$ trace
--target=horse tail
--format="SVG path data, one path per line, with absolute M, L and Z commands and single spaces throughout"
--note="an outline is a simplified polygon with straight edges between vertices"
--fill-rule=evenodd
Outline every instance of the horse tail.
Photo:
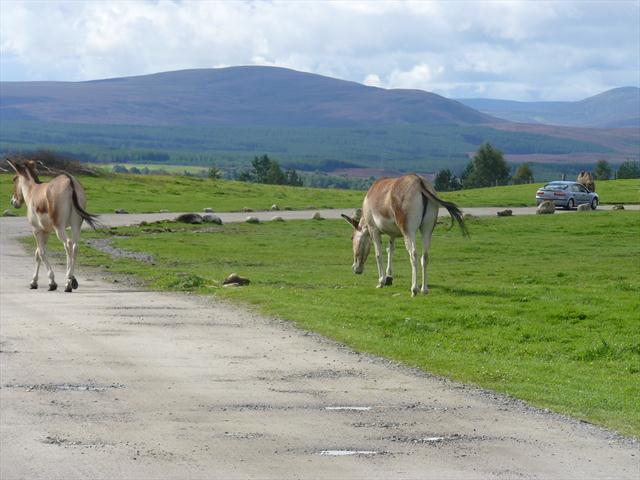
M 98 219 L 98 215 L 95 215 L 88 212 L 80 205 L 77 194 L 75 184 L 76 181 L 72 175 L 65 173 L 65 174 L 70 181 L 72 190 L 72 197 L 73 205 L 75 209 L 82 219 L 88 223 L 95 231 L 100 228 L 104 228 L 104 226 Z
M 447 209 L 451 217 L 451 224 L 450 228 L 453 228 L 454 222 L 455 220 L 457 222 L 464 236 L 468 237 L 469 233 L 463 218 L 463 215 L 461 210 L 455 203 L 446 201 L 439 197 L 431 185 L 426 182 L 422 177 L 418 176 L 421 183 L 421 194 L 428 199 L 431 199 Z

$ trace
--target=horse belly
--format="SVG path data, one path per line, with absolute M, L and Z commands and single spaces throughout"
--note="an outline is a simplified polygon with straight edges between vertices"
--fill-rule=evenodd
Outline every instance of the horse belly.
M 374 216 L 374 222 L 377 229 L 382 233 L 390 236 L 391 237 L 397 237 L 402 235 L 402 234 L 395 220 L 394 219 L 381 217 L 375 218 Z

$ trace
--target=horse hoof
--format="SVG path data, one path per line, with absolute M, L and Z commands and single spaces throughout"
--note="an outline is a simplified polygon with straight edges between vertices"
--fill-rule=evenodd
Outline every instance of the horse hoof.
M 389 276 L 388 275 L 385 279 L 385 285 L 389 286 L 393 284 L 393 277 Z
M 412 297 L 416 297 L 418 293 L 418 289 L 412 289 L 411 294 Z
M 67 293 L 71 293 L 73 290 L 71 285 L 67 285 L 64 290 Z
M 35 282 L 31 282 L 29 286 L 31 290 L 32 289 L 36 289 L 38 288 L 38 284 Z
M 53 291 L 57 290 L 57 284 L 55 283 L 51 283 L 53 284 L 49 284 L 49 288 L 48 289 L 49 291 Z
M 382 283 L 378 283 L 376 287 L 377 288 L 379 289 L 384 287 L 385 286 L 384 282 Z
M 71 285 L 74 290 L 78 288 L 78 283 L 75 277 L 71 277 Z
M 429 294 L 429 289 L 426 289 L 422 290 L 422 293 L 425 295 Z

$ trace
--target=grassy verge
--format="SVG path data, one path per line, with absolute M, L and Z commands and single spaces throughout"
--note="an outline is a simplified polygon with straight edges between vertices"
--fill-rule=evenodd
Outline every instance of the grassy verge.
M 518 185 L 488 188 L 463 190 L 452 192 L 447 192 L 443 194 L 446 199 L 468 207 L 475 206 L 479 207 L 486 206 L 535 206 L 535 193 L 538 188 L 544 185 L 544 182 L 530 185 Z M 607 204 L 623 203 L 628 204 L 640 204 L 640 179 L 625 179 L 623 180 L 600 181 L 596 182 L 596 190 L 600 198 L 600 203 Z
M 101 177 L 79 177 L 87 192 L 87 208 L 94 213 L 111 213 L 120 207 L 131 213 L 150 213 L 165 209 L 172 212 L 185 211 L 202 211 L 206 206 L 218 211 L 237 211 L 247 207 L 257 210 L 269 209 L 274 203 L 283 208 L 304 209 L 311 206 L 319 208 L 354 208 L 361 205 L 365 193 L 351 190 L 306 188 L 253 184 L 224 180 L 213 180 L 180 176 L 168 176 L 114 174 Z M 502 206 L 535 206 L 535 190 L 543 184 L 532 184 L 456 191 L 440 193 L 444 199 L 456 202 L 463 207 Z M 640 203 L 640 180 L 618 180 L 597 183 L 601 203 Z M 0 178 L 0 211 L 10 208 L 9 201 L 12 190 L 11 175 L 3 174 Z M 24 207 L 16 213 L 25 215 Z
M 537 406 L 572 415 L 632 435 L 640 436 L 640 410 L 636 407 L 640 392 L 640 340 L 637 329 L 640 298 L 640 215 L 636 212 L 597 212 L 586 214 L 471 219 L 471 240 L 464 240 L 457 231 L 435 228 L 429 270 L 431 294 L 411 299 L 409 295 L 410 275 L 406 253 L 398 247 L 394 286 L 375 290 L 375 266 L 371 258 L 362 277 L 351 274 L 350 227 L 340 221 L 303 221 L 261 225 L 233 224 L 213 228 L 193 227 L 169 223 L 113 230 L 112 245 L 128 250 L 153 254 L 154 264 L 125 259 L 112 259 L 99 252 L 83 248 L 80 263 L 101 266 L 115 272 L 137 275 L 153 288 L 213 294 L 232 301 L 255 306 L 257 310 L 296 322 L 302 328 L 313 330 L 364 351 L 392 358 L 425 370 L 521 398 Z M 221 280 L 232 271 L 251 278 L 251 286 L 235 289 L 221 288 Z
M 114 174 L 100 177 L 79 177 L 87 196 L 87 209 L 93 213 L 113 213 L 114 209 L 122 208 L 131 213 L 150 213 L 165 209 L 172 212 L 193 211 L 202 211 L 206 206 L 218 211 L 238 211 L 245 207 L 257 210 L 267 210 L 275 203 L 281 208 L 304 209 L 312 206 L 316 208 L 353 208 L 361 203 L 364 193 L 350 190 L 322 189 L 254 184 L 225 180 L 214 180 L 181 176 Z M 12 190 L 11 175 L 0 175 L 0 211 L 11 207 L 9 203 Z M 25 215 L 25 207 L 16 212 Z

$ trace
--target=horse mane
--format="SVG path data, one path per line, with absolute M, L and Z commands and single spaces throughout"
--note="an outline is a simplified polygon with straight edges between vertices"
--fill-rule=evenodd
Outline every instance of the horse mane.
M 42 183 L 38 176 L 38 175 L 35 162 L 32 160 L 26 160 L 28 161 L 24 162 L 23 167 L 31 176 L 36 184 L 40 184 Z

